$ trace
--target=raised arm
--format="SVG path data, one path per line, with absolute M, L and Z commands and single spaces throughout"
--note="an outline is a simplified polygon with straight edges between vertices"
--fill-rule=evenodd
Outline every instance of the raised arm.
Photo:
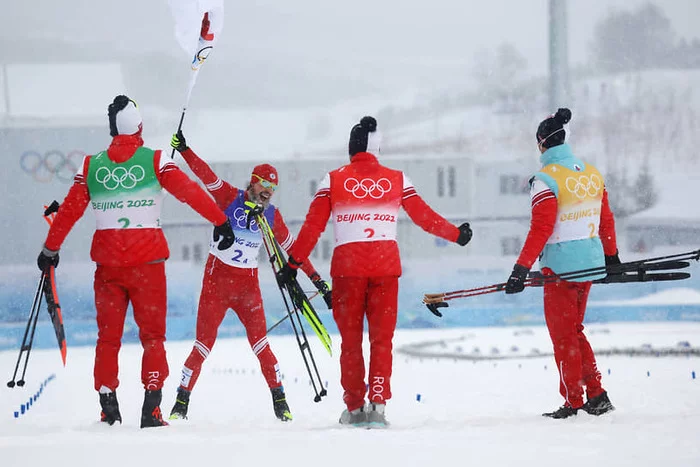
M 187 146 L 185 138 L 180 130 L 171 140 L 171 146 L 179 152 L 192 171 L 202 182 L 207 190 L 214 198 L 220 209 L 225 210 L 236 197 L 238 190 L 227 182 L 221 180 L 206 162 L 199 157 L 192 149 Z

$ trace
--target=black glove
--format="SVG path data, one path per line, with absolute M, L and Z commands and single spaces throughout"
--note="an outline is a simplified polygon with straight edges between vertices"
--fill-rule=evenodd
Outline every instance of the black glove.
M 606 267 L 613 266 L 615 266 L 621 264 L 621 260 L 619 258 L 619 253 L 618 251 L 613 255 L 605 255 L 605 263 Z
M 622 275 L 622 273 L 617 266 L 621 264 L 621 260 L 619 258 L 619 253 L 617 250 L 614 255 L 605 255 L 605 265 L 608 272 L 606 276 L 603 280 L 603 282 L 607 282 L 608 279 L 612 280 Z M 609 272 L 612 268 L 613 272 Z
M 523 291 L 525 287 L 524 281 L 526 280 L 529 270 L 530 269 L 516 263 L 510 276 L 507 281 L 505 288 L 505 293 L 510 294 L 519 293 Z
M 459 230 L 460 232 L 458 237 L 456 241 L 460 246 L 465 246 L 471 240 L 472 236 L 472 231 L 468 222 L 466 222 L 459 226 Z
M 178 132 L 172 136 L 170 145 L 176 150 L 180 153 L 188 149 L 187 143 L 185 138 L 181 130 L 178 130 Z
M 327 305 L 328 309 L 332 309 L 332 297 L 331 288 L 329 283 L 320 278 L 317 274 L 318 279 L 312 281 L 315 286 L 319 292 L 322 296 Z
M 251 201 L 245 201 L 246 210 L 245 208 L 246 218 L 246 228 L 249 229 L 251 224 L 253 220 L 256 220 L 256 217 L 263 214 L 265 208 L 261 205 L 258 205 Z
M 51 266 L 57 267 L 59 262 L 59 252 L 57 251 L 50 250 L 45 247 L 44 246 L 37 259 L 37 263 L 38 267 L 41 271 L 46 271 Z
M 283 285 L 288 284 L 296 279 L 297 273 L 297 269 L 292 267 L 287 263 L 276 273 L 276 277 L 278 284 Z
M 213 238 L 214 242 L 218 242 L 221 237 L 223 237 L 218 244 L 218 250 L 225 250 L 229 248 L 234 244 L 235 240 L 235 236 L 229 219 L 227 218 L 226 222 L 222 224 L 215 227 L 213 233 Z

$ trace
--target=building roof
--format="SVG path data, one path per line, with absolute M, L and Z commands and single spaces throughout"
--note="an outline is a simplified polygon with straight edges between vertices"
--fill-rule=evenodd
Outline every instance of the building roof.
M 697 200 L 694 194 L 694 190 L 688 188 L 700 185 L 700 173 L 692 172 L 681 174 L 668 174 L 658 171 L 654 177 L 658 200 L 651 208 L 632 215 L 627 218 L 627 228 L 635 226 L 677 223 L 700 225 L 700 218 L 698 218 L 698 212 Z
M 14 63 L 0 65 L 0 126 L 8 127 L 77 126 L 105 126 L 106 106 L 117 94 L 127 93 L 121 65 L 117 63 L 86 63 L 20 64 Z

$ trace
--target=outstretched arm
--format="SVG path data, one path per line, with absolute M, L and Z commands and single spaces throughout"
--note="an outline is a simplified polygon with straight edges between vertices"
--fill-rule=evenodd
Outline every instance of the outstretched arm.
M 459 229 L 433 210 L 418 194 L 408 177 L 404 174 L 404 185 L 402 202 L 402 206 L 412 221 L 424 230 L 429 233 L 452 242 L 456 242 L 460 233 Z
M 163 187 L 180 201 L 189 205 L 197 212 L 213 224 L 217 226 L 226 223 L 227 217 L 206 192 L 201 189 L 199 185 L 182 172 L 176 164 L 168 158 L 162 156 L 162 151 L 158 151 L 158 155 L 155 157 L 156 171 L 159 181 Z
M 275 237 L 280 242 L 280 246 L 289 254 L 292 247 L 295 243 L 294 237 L 289 230 L 279 210 L 276 208 L 274 216 L 275 216 L 273 229 Z M 312 281 L 319 280 L 321 279 L 310 260 L 307 259 L 300 267 Z
M 330 175 L 327 173 L 323 180 L 320 182 L 319 187 L 313 199 L 308 212 L 296 240 L 288 251 L 290 257 L 297 261 L 297 263 L 304 263 L 318 241 L 319 238 L 325 229 L 331 213 L 330 190 Z

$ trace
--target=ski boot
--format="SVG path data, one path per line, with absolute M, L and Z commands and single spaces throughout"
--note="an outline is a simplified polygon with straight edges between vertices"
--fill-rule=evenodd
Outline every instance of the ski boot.
M 606 391 L 597 396 L 589 400 L 583 405 L 582 409 L 589 414 L 599 416 L 608 412 L 615 410 L 615 408 L 612 404 L 608 396 Z
M 576 416 L 579 409 L 573 408 L 567 405 L 563 405 L 558 409 L 552 412 L 544 413 L 541 415 L 543 416 L 555 419 L 563 419 L 568 418 L 572 416 Z
M 367 419 L 367 423 L 369 428 L 385 428 L 390 424 L 386 419 L 385 412 L 386 404 L 377 404 L 371 403 L 368 408 Z
M 109 424 L 110 426 L 114 425 L 117 420 L 121 425 L 122 420 L 116 395 L 116 392 L 111 392 L 109 393 L 100 393 L 99 395 L 101 408 L 102 408 L 100 419 L 100 421 Z
M 292 415 L 290 411 L 289 407 L 286 401 L 286 396 L 284 390 L 282 386 L 275 388 L 271 388 L 271 391 L 273 403 L 273 407 L 275 415 L 278 419 L 284 422 L 292 420 Z
M 186 390 L 179 386 L 177 390 L 176 400 L 174 405 L 170 413 L 169 419 L 174 420 L 181 419 L 186 420 L 190 396 L 191 392 Z
M 346 409 L 342 412 L 339 420 L 339 424 L 346 425 L 357 427 L 363 427 L 367 426 L 367 413 L 364 406 L 350 411 Z
M 160 408 L 160 404 L 162 399 L 162 390 L 158 390 L 152 391 L 146 390 L 142 409 L 141 422 L 141 428 L 166 426 L 169 424 L 162 419 L 162 413 Z

